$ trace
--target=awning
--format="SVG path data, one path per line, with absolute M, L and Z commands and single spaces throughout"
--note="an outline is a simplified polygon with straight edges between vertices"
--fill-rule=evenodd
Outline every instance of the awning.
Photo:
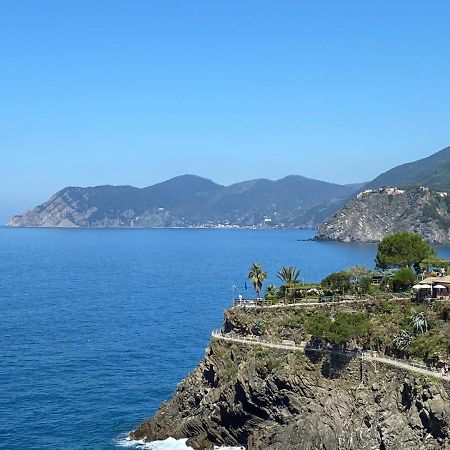
M 431 285 L 425 284 L 418 284 L 413 286 L 413 289 L 431 289 L 432 287 Z
M 437 289 L 438 290 L 442 289 L 446 289 L 446 286 L 438 284 L 438 285 L 433 286 L 433 289 Z

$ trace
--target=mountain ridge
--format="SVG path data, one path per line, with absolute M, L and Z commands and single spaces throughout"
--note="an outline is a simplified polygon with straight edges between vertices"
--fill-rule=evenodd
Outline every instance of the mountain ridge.
M 371 189 L 383 187 L 398 187 L 402 188 L 426 186 L 435 189 L 450 190 L 450 172 L 447 180 L 444 185 L 440 184 L 441 176 L 441 165 L 447 166 L 450 170 L 450 145 L 429 156 L 415 161 L 402 164 L 391 169 L 379 175 L 365 186 L 366 189 Z
M 358 191 L 363 184 L 340 185 L 312 179 L 298 175 L 292 175 L 276 180 L 261 179 L 249 180 L 224 186 L 197 175 L 185 174 L 142 188 L 126 185 L 105 185 L 85 187 L 72 186 L 64 188 L 51 196 L 49 200 L 21 215 L 12 217 L 6 226 L 13 227 L 126 227 L 130 228 L 227 226 L 257 227 L 262 226 L 289 226 L 298 227 L 319 225 L 304 214 L 318 206 L 321 210 L 332 208 Z
M 339 184 L 313 179 L 299 175 L 289 175 L 276 180 L 260 178 L 238 182 L 227 186 L 219 184 L 210 179 L 190 174 L 185 174 L 142 188 L 126 185 L 106 185 L 86 187 L 66 187 L 56 193 L 47 201 L 21 215 L 13 216 L 6 225 L 12 227 L 125 227 L 132 228 L 177 227 L 280 227 L 317 228 L 322 225 L 317 237 L 321 239 L 342 240 L 335 232 L 339 228 L 339 221 L 346 220 L 342 212 L 357 211 L 346 206 L 356 201 L 357 193 L 388 187 L 397 187 L 407 190 L 415 189 L 424 186 L 436 191 L 450 192 L 450 145 L 425 158 L 397 166 L 381 174 L 368 183 Z M 420 228 L 420 224 L 426 222 L 426 217 L 420 219 L 416 213 L 414 221 L 406 220 L 409 228 Z M 332 234 L 327 234 L 324 221 L 333 228 Z M 370 222 L 371 210 L 365 207 L 366 219 Z M 371 202 L 372 214 L 377 215 L 376 206 Z M 379 235 L 371 223 L 371 235 Z M 411 206 L 404 201 L 404 207 L 411 212 Z M 357 236 L 352 237 L 347 239 L 359 241 Z M 422 211 L 431 211 L 424 207 Z

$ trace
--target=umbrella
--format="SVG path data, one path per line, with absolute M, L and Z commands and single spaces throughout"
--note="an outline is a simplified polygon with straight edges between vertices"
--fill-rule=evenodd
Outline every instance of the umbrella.
M 433 286 L 433 289 L 438 289 L 438 290 L 442 289 L 446 289 L 446 286 L 438 284 L 438 285 Z
M 425 284 L 418 284 L 413 286 L 413 289 L 431 289 L 432 287 L 431 285 Z

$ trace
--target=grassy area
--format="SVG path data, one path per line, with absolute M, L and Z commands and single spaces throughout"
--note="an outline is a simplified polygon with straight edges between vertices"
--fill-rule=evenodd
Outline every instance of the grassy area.
M 368 303 L 360 303 L 345 305 L 328 305 L 320 307 L 277 309 L 236 309 L 229 312 L 227 316 L 228 325 L 238 333 L 259 335 L 269 339 L 291 339 L 297 342 L 312 339 L 349 347 L 357 346 L 400 357 L 410 357 L 425 361 L 438 360 L 449 360 L 450 352 L 450 305 L 436 302 L 431 307 L 425 304 L 415 304 L 408 300 L 391 300 L 378 300 Z

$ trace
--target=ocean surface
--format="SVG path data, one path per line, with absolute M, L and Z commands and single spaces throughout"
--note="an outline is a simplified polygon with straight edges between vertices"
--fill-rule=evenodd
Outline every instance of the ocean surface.
M 276 271 L 284 265 L 295 265 L 301 269 L 301 279 L 308 281 L 320 281 L 326 274 L 357 264 L 373 266 L 376 246 L 316 242 L 308 241 L 313 232 L 300 230 L 107 230 L 20 229 L 0 228 L 0 449 L 59 450 L 110 450 L 133 445 L 123 440 L 127 432 L 156 411 L 160 403 L 171 396 L 176 386 L 200 361 L 209 342 L 211 330 L 220 326 L 224 309 L 230 305 L 234 295 L 253 296 L 250 286 L 245 291 L 245 278 L 252 261 L 261 262 L 269 274 L 269 282 L 277 283 Z M 182 440 L 154 444 L 155 449 L 186 448 Z M 441 248 L 439 254 L 450 257 L 450 248 Z

